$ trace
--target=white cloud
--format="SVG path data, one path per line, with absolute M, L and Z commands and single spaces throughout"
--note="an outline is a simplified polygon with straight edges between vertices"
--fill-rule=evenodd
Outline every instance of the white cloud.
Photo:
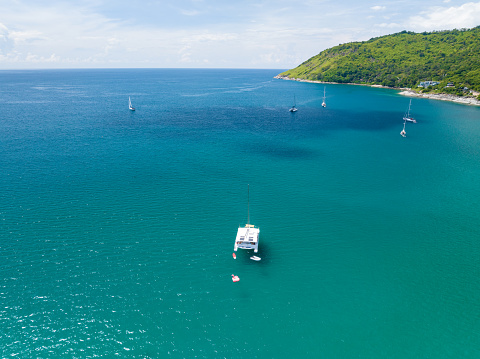
M 189 16 L 197 16 L 201 14 L 201 12 L 197 10 L 187 10 L 184 9 L 180 10 L 180 12 L 182 15 Z
M 234 40 L 238 38 L 238 34 L 233 34 L 215 33 L 217 34 L 210 33 L 206 32 L 208 33 L 199 34 L 195 34 L 188 37 L 183 40 L 185 42 L 210 42 L 229 41 Z
M 108 55 L 120 46 L 122 42 L 116 38 L 116 31 L 121 33 L 125 31 L 122 27 L 122 23 L 91 12 L 84 8 L 74 6 L 70 7 L 58 5 L 54 7 L 44 7 L 32 6 L 19 9 L 4 7 L 0 4 L 0 12 L 10 24 L 0 26 L 0 49 L 3 53 L 3 62 L 0 66 L 5 67 L 9 62 L 11 67 L 17 65 L 26 66 L 30 63 L 35 67 L 69 66 L 73 63 L 81 64 L 82 62 L 89 63 L 96 59 L 106 59 Z M 8 37 L 11 46 L 7 47 L 3 44 L 2 38 Z
M 8 29 L 4 24 L 0 23 L 0 36 L 3 36 L 4 34 L 8 34 Z
M 266 1 L 237 3 L 220 0 L 203 1 L 199 0 L 180 1 L 177 6 L 162 6 L 154 2 L 146 2 L 140 12 L 131 10 L 122 0 L 113 1 L 79 0 L 73 3 L 55 0 L 45 0 L 41 5 L 33 0 L 17 0 L 9 2 L 0 2 L 0 68 L 37 67 L 225 67 L 293 67 L 326 48 L 347 42 L 360 41 L 402 30 L 419 31 L 471 27 L 480 25 L 480 2 L 470 2 L 454 7 L 445 4 L 429 8 L 429 4 L 442 4 L 437 0 L 389 2 L 387 6 L 370 4 L 366 1 L 348 0 L 343 4 L 325 0 Z
M 9 31 L 7 27 L 1 23 L 0 24 L 0 54 L 9 52 L 12 48 L 13 46 L 13 40 Z
M 39 31 L 33 30 L 29 30 L 25 31 L 11 31 L 10 34 L 11 39 L 17 44 L 28 43 L 32 43 L 38 41 L 48 40 L 48 38 Z
M 329 7 L 326 14 L 315 11 L 319 3 L 329 4 L 323 1 L 308 2 L 298 7 L 286 2 L 273 6 L 268 3 L 239 5 L 228 3 L 228 16 L 220 16 L 220 11 L 212 20 L 212 7 L 186 11 L 177 7 L 170 7 L 170 18 L 182 14 L 183 18 L 195 16 L 195 23 L 188 26 L 180 26 L 160 18 L 153 24 L 134 24 L 133 19 L 126 21 L 98 13 L 99 9 L 93 2 L 79 0 L 75 5 L 60 2 L 50 5 L 26 4 L 31 0 L 16 0 L 16 6 L 0 5 L 0 16 L 10 20 L 4 27 L 16 30 L 8 32 L 9 39 L 15 46 L 1 53 L 10 59 L 10 66 L 15 66 L 15 62 L 22 66 L 28 66 L 28 62 L 39 68 L 43 62 L 47 67 L 54 63 L 51 54 L 55 54 L 56 65 L 66 67 L 95 65 L 100 67 L 119 66 L 129 67 L 146 66 L 177 67 L 182 66 L 267 67 L 273 64 L 280 67 L 292 66 L 319 52 L 323 48 L 340 43 L 343 39 L 352 37 L 328 27 L 325 20 L 348 14 L 350 10 Z M 303 19 L 299 22 L 292 23 L 292 19 Z M 4 31 L 3 27 L 0 31 L 0 39 Z M 6 66 L 4 61 L 0 67 Z M 322 10 L 328 9 L 323 5 Z
M 50 63 L 54 62 L 57 63 L 61 61 L 60 57 L 59 57 L 54 54 L 52 54 L 47 58 L 33 54 L 29 53 L 27 55 L 25 60 L 28 62 L 39 63 L 46 63 L 44 62 Z
M 469 28 L 477 26 L 480 24 L 480 2 L 469 2 L 457 7 L 435 7 L 423 12 L 416 16 L 411 17 L 407 24 L 409 28 L 419 31 L 444 30 L 456 28 Z
M 401 28 L 401 25 L 397 23 L 380 23 L 382 24 L 377 24 L 376 26 L 381 28 L 396 29 Z

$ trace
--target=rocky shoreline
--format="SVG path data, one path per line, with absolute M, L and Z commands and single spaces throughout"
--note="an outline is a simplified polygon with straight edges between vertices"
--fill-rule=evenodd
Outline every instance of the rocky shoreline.
M 390 89 L 401 90 L 400 95 L 408 96 L 413 97 L 420 97 L 432 99 L 436 100 L 449 101 L 457 103 L 469 105 L 480 106 L 480 101 L 474 97 L 458 96 L 447 94 L 423 93 L 418 93 L 410 89 L 404 88 L 395 88 L 387 87 L 380 85 L 369 85 L 350 83 L 345 84 L 351 85 L 355 85 L 375 87 L 384 88 Z M 280 76 L 278 75 L 273 78 L 280 79 L 311 83 L 318 83 L 335 84 L 339 83 L 317 81 L 291 78 L 284 76 Z M 475 96 L 477 96 L 480 94 L 476 93 Z
M 447 94 L 438 94 L 422 93 L 418 93 L 410 90 L 406 90 L 399 93 L 399 94 L 412 97 L 420 97 L 432 99 L 436 100 L 449 101 L 457 103 L 471 105 L 480 106 L 480 101 L 474 97 L 470 97 L 458 96 Z

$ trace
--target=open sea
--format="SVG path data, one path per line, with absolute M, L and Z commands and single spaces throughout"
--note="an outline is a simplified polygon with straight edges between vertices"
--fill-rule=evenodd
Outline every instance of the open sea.
M 411 112 L 418 124 L 406 123 L 407 138 L 399 136 L 410 99 L 393 90 L 361 86 L 305 83 L 273 79 L 281 70 L 115 69 L 107 70 L 56 70 L 0 71 L 0 358 L 368 358 L 480 358 L 480 108 L 435 100 L 413 98 Z M 259 263 L 248 259 L 254 252 L 238 250 L 236 261 L 232 256 L 237 227 L 247 222 L 248 185 L 250 222 L 260 228 Z M 325 86 L 327 108 L 320 107 Z M 295 99 L 298 113 L 288 112 Z M 128 110 L 129 95 L 137 111 Z M 240 282 L 232 283 L 231 274 L 239 275 Z

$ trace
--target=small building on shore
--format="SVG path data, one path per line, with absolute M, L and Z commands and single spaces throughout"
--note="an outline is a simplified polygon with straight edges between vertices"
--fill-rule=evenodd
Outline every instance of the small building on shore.
M 417 86 L 419 87 L 428 88 L 426 87 L 432 86 L 432 87 L 437 85 L 440 83 L 436 81 L 425 81 L 423 82 L 419 82 L 421 83 Z

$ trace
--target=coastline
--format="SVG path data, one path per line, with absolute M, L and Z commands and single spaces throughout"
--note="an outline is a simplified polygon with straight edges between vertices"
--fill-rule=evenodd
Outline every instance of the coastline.
M 398 93 L 401 95 L 413 97 L 420 97 L 437 100 L 445 101 L 449 101 L 461 104 L 480 106 L 480 101 L 472 97 L 468 97 L 458 96 L 447 94 L 427 94 L 417 93 L 413 91 L 409 90 L 405 90 Z
M 473 97 L 468 97 L 458 96 L 447 94 L 418 93 L 413 91 L 409 88 L 395 88 L 378 85 L 359 84 L 353 83 L 343 83 L 341 84 L 349 85 L 366 86 L 379 88 L 383 88 L 395 90 L 400 90 L 399 94 L 404 96 L 415 97 L 420 97 L 437 100 L 454 102 L 456 103 L 476 106 L 480 106 L 480 101 Z M 339 84 L 341 83 L 330 82 L 326 82 L 310 80 L 291 78 L 284 76 L 277 75 L 274 78 L 278 79 L 295 81 L 302 82 L 312 83 L 327 84 Z

